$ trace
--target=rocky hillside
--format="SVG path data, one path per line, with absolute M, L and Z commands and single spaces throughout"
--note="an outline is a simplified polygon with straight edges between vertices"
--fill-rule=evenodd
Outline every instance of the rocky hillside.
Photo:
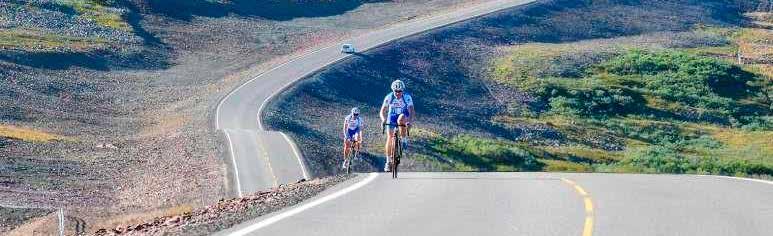
M 475 1 L 455 0 L 366 1 L 248 1 L 176 0 L 45 0 L 23 1 L 0 1 L 0 188 L 0 205 L 28 206 L 34 208 L 65 208 L 89 229 L 96 224 L 119 223 L 170 209 L 195 207 L 214 202 L 233 193 L 222 158 L 226 150 L 220 133 L 214 129 L 211 120 L 215 105 L 228 91 L 263 70 L 307 49 L 388 24 L 455 8 Z M 0 217 L 25 217 L 20 213 Z M 127 216 L 113 220 L 116 215 Z

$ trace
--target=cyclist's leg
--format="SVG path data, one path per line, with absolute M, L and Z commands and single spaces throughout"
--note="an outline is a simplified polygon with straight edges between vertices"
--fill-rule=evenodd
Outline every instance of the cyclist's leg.
M 360 130 L 355 134 L 354 139 L 356 142 L 355 147 L 354 147 L 356 151 L 360 151 L 361 149 L 363 139 L 362 138 L 362 131 Z
M 394 139 L 393 134 L 396 127 L 392 126 L 387 126 L 387 135 L 385 147 L 385 155 L 386 159 L 385 164 L 385 170 L 388 170 L 389 163 L 393 160 L 390 159 L 393 157 L 394 149 Z M 390 124 L 397 124 L 398 116 L 396 115 L 390 114 L 387 122 Z
M 348 130 L 348 128 L 345 132 L 344 160 L 344 164 L 346 164 L 346 160 L 347 162 L 349 157 L 352 150 L 352 140 L 354 139 L 353 136 L 358 130 Z
M 351 144 L 349 138 L 345 138 L 344 141 L 343 159 L 344 160 L 343 165 L 345 169 L 345 167 L 346 163 L 348 159 L 350 150 L 351 148 Z
M 346 157 L 351 152 L 352 148 L 352 141 L 349 139 L 345 139 L 344 142 L 344 156 Z
M 393 138 L 393 134 L 389 128 L 388 129 L 387 135 L 385 145 L 385 160 L 384 169 L 385 171 L 389 171 L 389 164 L 391 161 L 392 156 Z
M 398 118 L 397 123 L 401 125 L 405 125 L 407 124 L 408 116 L 407 118 L 404 114 L 400 114 Z M 400 134 L 401 138 L 405 138 L 407 133 L 407 127 L 404 126 L 400 126 Z

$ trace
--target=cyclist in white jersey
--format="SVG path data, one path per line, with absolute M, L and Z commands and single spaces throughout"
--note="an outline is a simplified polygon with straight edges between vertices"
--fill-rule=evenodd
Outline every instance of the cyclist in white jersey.
M 352 161 L 346 158 L 351 150 L 353 141 L 357 141 L 356 144 L 356 148 L 359 149 L 361 148 L 362 140 L 362 132 L 364 125 L 363 119 L 359 115 L 360 111 L 357 107 L 351 108 L 351 113 L 345 117 L 343 126 L 344 140 L 344 161 L 343 166 L 344 170 L 348 165 L 348 161 Z
M 400 80 L 396 80 L 390 85 L 392 93 L 387 94 L 381 106 L 380 117 L 383 124 L 393 124 L 406 125 L 399 127 L 400 131 L 399 133 L 403 140 L 406 140 L 407 128 L 416 117 L 412 97 L 404 91 L 406 85 Z M 387 140 L 385 146 L 385 151 L 386 161 L 384 169 L 385 171 L 389 171 L 389 157 L 393 152 L 393 126 L 390 125 Z

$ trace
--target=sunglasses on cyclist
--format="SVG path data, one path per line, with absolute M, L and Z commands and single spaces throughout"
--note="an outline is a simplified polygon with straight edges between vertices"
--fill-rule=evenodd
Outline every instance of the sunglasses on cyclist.
M 396 90 L 393 92 L 398 93 L 403 93 L 403 91 L 401 90 Z
M 357 113 L 352 114 L 355 116 L 356 116 L 360 115 Z

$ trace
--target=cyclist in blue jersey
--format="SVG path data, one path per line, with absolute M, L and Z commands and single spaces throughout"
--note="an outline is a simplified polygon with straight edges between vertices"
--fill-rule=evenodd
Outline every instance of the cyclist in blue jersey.
M 402 140 L 406 140 L 407 129 L 416 116 L 412 99 L 412 97 L 404 91 L 406 87 L 403 81 L 399 80 L 392 81 L 391 88 L 392 92 L 385 96 L 380 112 L 380 117 L 383 124 L 393 124 L 406 125 L 399 127 L 399 134 L 402 138 Z M 392 156 L 394 144 L 393 131 L 394 126 L 390 126 L 389 128 L 388 137 L 385 146 L 385 151 L 386 161 L 384 169 L 385 171 L 389 171 L 389 167 L 390 161 L 388 157 Z
M 362 141 L 362 132 L 364 125 L 363 119 L 359 115 L 360 111 L 357 107 L 351 108 L 351 113 L 345 117 L 343 126 L 344 140 L 344 157 L 343 168 L 346 169 L 349 161 L 347 158 L 352 150 L 352 148 L 360 149 Z M 352 143 L 356 140 L 356 147 L 352 147 Z

